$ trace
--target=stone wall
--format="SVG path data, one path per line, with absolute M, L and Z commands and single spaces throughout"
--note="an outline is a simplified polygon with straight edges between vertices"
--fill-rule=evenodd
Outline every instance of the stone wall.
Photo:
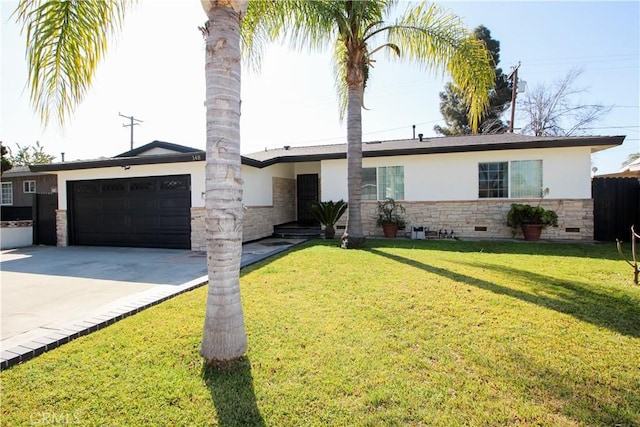
M 67 214 L 67 210 L 55 210 L 56 216 L 56 226 L 57 246 L 65 247 L 68 246 L 68 233 Z
M 291 179 L 272 177 L 273 201 L 273 206 L 245 206 L 243 214 L 243 242 L 251 241 L 270 236 L 273 234 L 274 225 L 290 222 L 296 220 L 296 181 Z M 195 251 L 206 251 L 205 216 L 205 207 L 200 207 L 191 208 L 191 249 Z
M 273 234 L 273 229 L 275 225 L 291 222 L 296 220 L 296 181 L 292 179 L 272 177 L 273 201 L 273 206 L 249 206 L 245 207 L 243 223 L 243 242 L 250 241 L 270 236 Z
M 289 222 L 296 221 L 297 217 L 297 202 L 296 204 L 297 197 L 296 180 L 292 179 L 273 177 L 272 179 L 273 197 L 273 225 L 283 224 Z
M 274 223 L 273 224 L 274 210 L 273 206 L 250 206 L 245 208 L 243 222 L 243 242 L 255 240 L 272 235 Z
M 205 214 L 205 207 L 192 207 L 190 215 L 191 219 L 191 251 L 206 251 Z
M 512 203 L 526 203 L 534 205 L 538 204 L 538 200 L 493 200 L 425 202 L 400 202 L 406 209 L 407 230 L 399 232 L 399 236 L 409 231 L 411 225 L 420 225 L 428 227 L 432 230 L 446 229 L 450 232 L 452 228 L 458 237 L 486 238 L 509 238 L 513 237 L 511 228 L 506 225 L 506 216 Z M 554 209 L 559 216 L 558 227 L 549 227 L 543 230 L 541 239 L 592 240 L 594 235 L 593 199 L 565 199 L 563 200 L 543 200 L 540 205 L 547 209 Z M 363 202 L 362 209 L 363 229 L 366 236 L 382 236 L 382 229 L 376 226 L 375 219 L 377 206 L 376 202 Z M 514 237 L 523 238 L 522 233 L 519 229 Z M 346 215 L 340 220 L 339 225 L 344 225 L 346 221 Z

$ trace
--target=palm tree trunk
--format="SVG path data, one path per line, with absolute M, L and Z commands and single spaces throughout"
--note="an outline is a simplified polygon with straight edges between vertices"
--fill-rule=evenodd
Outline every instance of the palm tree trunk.
M 209 20 L 206 32 L 206 138 L 206 230 L 208 271 L 209 281 L 201 354 L 208 363 L 237 359 L 245 353 L 247 346 L 240 293 L 239 274 L 242 251 L 242 190 L 240 148 L 240 104 L 241 72 L 239 26 L 240 15 L 229 6 L 222 6 L 218 3 L 207 11 Z
M 361 213 L 362 162 L 362 113 L 361 109 L 363 101 L 363 84 L 356 84 L 354 85 L 349 85 L 348 93 L 347 112 L 347 145 L 348 199 L 348 217 L 344 235 L 343 236 L 343 248 L 354 249 L 363 247 L 366 239 L 363 232 Z

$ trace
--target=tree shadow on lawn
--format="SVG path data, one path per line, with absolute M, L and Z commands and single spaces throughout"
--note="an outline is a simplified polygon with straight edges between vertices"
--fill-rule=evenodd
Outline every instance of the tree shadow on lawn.
M 262 427 L 266 425 L 257 405 L 251 372 L 251 365 L 248 357 L 243 357 L 238 360 L 227 362 L 218 366 L 203 365 L 202 376 L 210 392 L 217 414 L 218 427 L 242 426 L 251 426 Z
M 609 329 L 624 335 L 636 338 L 640 337 L 640 305 L 631 299 L 618 297 L 604 293 L 599 293 L 589 288 L 588 284 L 580 283 L 576 281 L 568 282 L 530 272 L 492 265 L 468 263 L 467 265 L 479 268 L 495 270 L 508 275 L 521 277 L 532 283 L 538 283 L 547 292 L 551 291 L 556 294 L 557 298 L 544 295 L 528 293 L 484 280 L 427 264 L 411 259 L 388 253 L 375 249 L 366 249 L 371 253 L 435 274 L 498 294 L 509 296 L 549 309 L 572 316 L 586 322 Z
M 522 240 L 465 240 L 449 239 L 415 240 L 401 238 L 383 239 L 368 239 L 366 248 L 391 248 L 444 251 L 466 253 L 475 253 L 479 252 L 500 254 L 535 255 L 602 259 L 622 261 L 615 243 L 565 242 L 554 242 L 550 241 L 526 242 Z M 623 249 L 626 255 L 630 256 L 631 250 L 630 244 L 625 244 Z
M 475 360 L 495 375 L 501 377 L 503 381 L 516 383 L 525 399 L 537 406 L 542 402 L 554 413 L 561 412 L 573 420 L 586 425 L 627 426 L 637 425 L 638 417 L 632 414 L 638 414 L 640 399 L 633 391 L 633 384 L 627 389 L 613 386 L 606 380 L 597 378 L 597 373 L 577 372 L 573 369 L 561 369 L 549 366 L 532 357 L 513 351 L 502 352 L 502 356 L 512 362 L 495 365 L 482 358 Z

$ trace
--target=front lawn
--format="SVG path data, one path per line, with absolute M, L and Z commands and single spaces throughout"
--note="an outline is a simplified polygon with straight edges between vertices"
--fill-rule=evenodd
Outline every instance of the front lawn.
M 2 425 L 56 424 L 101 425 L 221 425 L 317 426 L 336 425 L 539 425 L 562 426 L 591 425 L 640 425 L 640 287 L 633 285 L 631 268 L 619 259 L 614 245 L 393 240 L 370 240 L 365 251 L 340 250 L 336 242 L 312 241 L 280 256 L 243 270 L 241 283 L 249 347 L 246 357 L 223 370 L 204 369 L 198 352 L 205 306 L 206 288 L 197 289 L 1 373 L 2 399 Z

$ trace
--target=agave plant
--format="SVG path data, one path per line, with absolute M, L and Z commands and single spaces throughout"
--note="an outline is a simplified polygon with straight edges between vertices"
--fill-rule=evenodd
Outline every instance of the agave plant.
M 335 202 L 330 200 L 325 202 L 313 202 L 310 207 L 310 211 L 315 218 L 323 225 L 325 226 L 325 238 L 329 239 L 333 239 L 335 235 L 335 230 L 334 226 L 345 212 L 347 208 L 347 203 L 342 200 Z

